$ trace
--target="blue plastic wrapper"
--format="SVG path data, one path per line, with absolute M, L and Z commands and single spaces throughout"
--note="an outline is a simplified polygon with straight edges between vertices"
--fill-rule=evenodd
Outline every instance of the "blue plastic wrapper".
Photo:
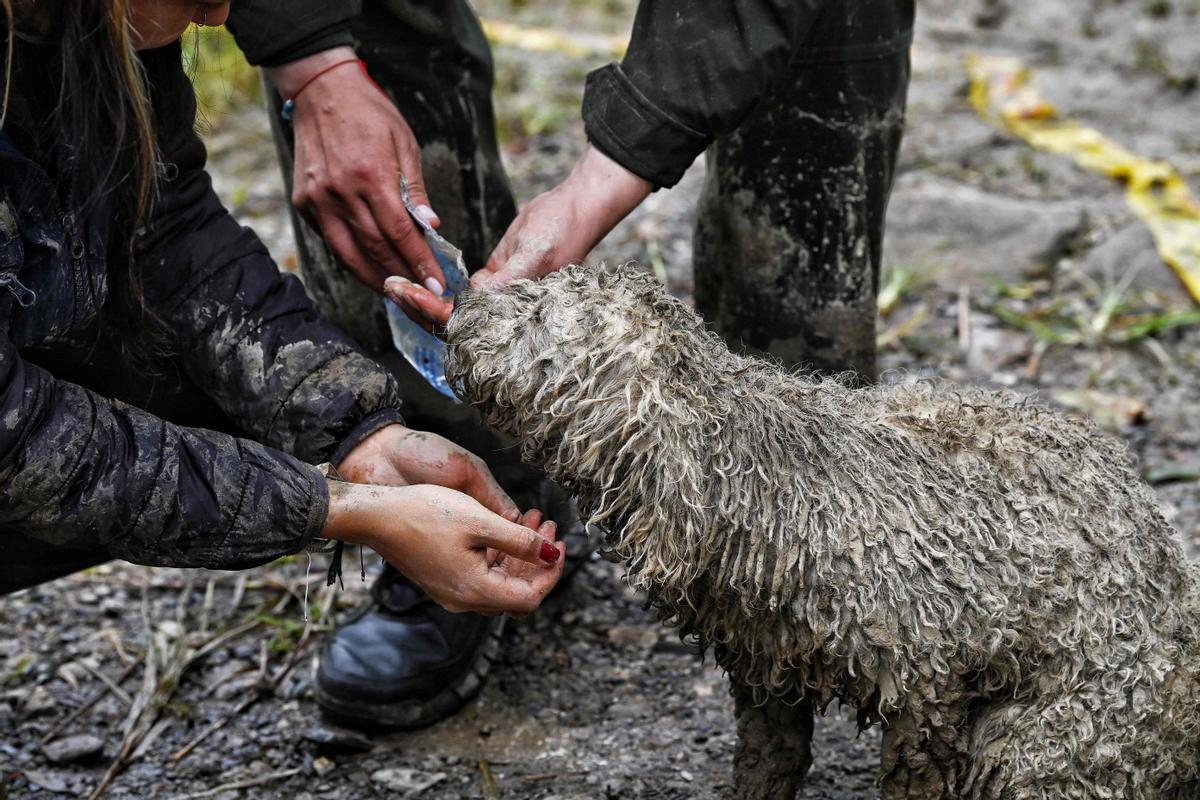
M 385 308 L 394 346 L 428 383 L 444 395 L 458 403 L 458 398 L 446 379 L 445 370 L 446 346 L 443 340 L 425 330 L 410 318 L 394 302 L 384 299 Z M 468 287 L 468 275 L 461 251 L 443 237 L 417 214 L 411 203 L 406 182 L 401 176 L 402 199 L 411 218 L 422 231 L 438 262 L 446 279 L 446 289 L 442 297 L 452 298 Z

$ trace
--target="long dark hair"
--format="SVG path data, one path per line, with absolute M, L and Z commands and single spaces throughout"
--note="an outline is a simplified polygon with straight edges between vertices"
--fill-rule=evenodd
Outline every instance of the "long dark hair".
M 163 327 L 144 303 L 134 251 L 135 232 L 153 203 L 157 150 L 152 113 L 144 74 L 135 50 L 127 12 L 128 0 L 0 0 L 6 23 L 2 126 L 7 108 L 14 77 L 14 40 L 25 27 L 36 31 L 37 38 L 57 44 L 58 63 L 45 67 L 58 71 L 59 93 L 54 119 L 56 139 L 67 148 L 69 173 L 63 182 L 70 195 L 62 200 L 85 217 L 100 204 L 108 202 L 112 210 L 107 258 L 108 267 L 109 305 L 115 313 L 107 314 L 105 323 L 132 352 L 147 355 L 146 342 L 156 339 L 146 335 Z

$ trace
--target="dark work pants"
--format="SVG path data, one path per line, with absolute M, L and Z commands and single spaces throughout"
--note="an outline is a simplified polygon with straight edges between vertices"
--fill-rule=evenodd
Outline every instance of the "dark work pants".
M 833 374 L 850 370 L 868 382 L 876 377 L 875 320 L 885 210 L 891 189 L 904 120 L 909 63 L 907 52 L 868 60 L 808 63 L 801 57 L 790 74 L 735 132 L 717 141 L 707 152 L 707 178 L 694 233 L 696 306 L 715 329 L 733 346 L 771 355 L 786 364 Z
M 187 378 L 169 362 L 161 364 L 151 372 L 131 362 L 117 343 L 103 336 L 85 344 L 64 344 L 22 352 L 26 360 L 47 370 L 59 379 L 83 386 L 102 396 L 123 401 L 176 424 L 211 429 L 235 435 L 244 435 L 202 389 Z M 111 556 L 103 549 L 83 550 L 61 547 L 11 530 L 0 533 L 0 596 L 54 579 L 110 560 Z
M 431 202 L 442 221 L 440 232 L 462 249 L 468 268 L 481 267 L 517 211 L 499 155 L 492 102 L 493 69 L 490 49 L 475 14 L 464 0 L 366 0 L 362 15 L 353 23 L 359 51 L 373 79 L 386 91 L 411 126 L 421 146 L 422 173 Z M 483 457 L 497 478 L 520 505 L 561 508 L 567 499 L 520 462 L 516 444 L 487 427 L 471 407 L 452 404 L 428 385 L 393 348 L 380 297 L 357 281 L 335 258 L 320 235 L 292 210 L 301 274 L 310 295 L 325 316 L 349 332 L 372 357 L 389 367 L 399 380 L 406 402 L 405 417 L 410 426 L 441 434 Z M 285 182 L 290 192 L 293 167 L 292 131 L 278 116 L 280 98 L 270 91 L 272 124 Z

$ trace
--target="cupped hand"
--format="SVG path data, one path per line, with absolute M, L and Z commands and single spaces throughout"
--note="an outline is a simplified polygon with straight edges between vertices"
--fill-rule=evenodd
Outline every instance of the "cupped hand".
M 409 125 L 390 100 L 354 62 L 335 67 L 305 85 L 318 72 L 340 61 L 357 58 L 353 50 L 341 46 L 268 70 L 269 77 L 285 99 L 303 87 L 293 110 L 295 154 L 292 200 L 298 211 L 319 230 L 337 257 L 364 283 L 378 292 L 389 275 L 402 275 L 426 285 L 444 286 L 444 277 L 429 246 L 403 205 L 398 176 L 404 174 L 414 206 L 435 227 L 440 223 L 429 203 L 422 179 L 419 145 Z
M 463 448 L 436 434 L 413 430 L 398 423 L 377 430 L 361 442 L 342 459 L 337 468 L 342 477 L 351 482 L 399 486 L 429 484 L 445 487 L 467 494 L 487 509 L 511 521 L 517 520 L 520 515 L 519 509 L 499 485 L 483 460 Z
M 537 531 L 494 514 L 467 495 L 443 487 L 426 485 L 402 487 L 372 486 L 331 481 L 330 486 L 330 509 L 324 532 L 327 537 L 369 546 L 425 590 L 435 601 L 450 611 L 530 614 L 548 594 L 562 574 L 565 544 L 552 542 L 553 529 L 540 524 Z

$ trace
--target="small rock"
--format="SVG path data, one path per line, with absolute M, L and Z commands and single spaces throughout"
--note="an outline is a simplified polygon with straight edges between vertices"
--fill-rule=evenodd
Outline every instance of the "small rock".
M 912 174 L 898 180 L 889 209 L 885 239 L 896 263 L 913 263 L 931 267 L 950 267 L 963 276 L 993 276 L 1010 283 L 1023 282 L 1032 270 L 1048 266 L 1062 251 L 1085 232 L 1090 224 L 1083 204 L 1076 202 L 1028 200 L 990 193 L 973 186 L 944 179 Z
M 104 742 L 98 737 L 88 734 L 81 734 L 54 740 L 42 746 L 42 751 L 51 762 L 58 764 L 67 763 L 96 755 L 103 750 Z
M 1142 222 L 1134 222 L 1127 225 L 1094 247 L 1082 261 L 1079 270 L 1104 286 L 1115 285 L 1123 279 L 1129 280 L 1132 287 L 1154 289 L 1178 296 L 1181 302 L 1189 302 L 1181 282 L 1157 251 L 1153 236 Z
M 354 731 L 328 726 L 321 726 L 306 731 L 303 735 L 304 739 L 318 745 L 319 748 L 329 752 L 354 753 L 369 752 L 373 747 L 373 742 L 367 737 Z
M 688 771 L 684 770 L 680 772 L 680 776 L 684 781 L 689 782 L 693 782 L 694 778 L 693 774 Z
M 41 686 L 37 686 L 25 696 L 22 705 L 22 709 L 25 714 L 30 716 L 50 711 L 57 707 L 57 702 L 45 687 Z
M 402 793 L 406 796 L 414 796 L 437 784 L 446 779 L 447 775 L 441 772 L 429 773 L 407 768 L 386 768 L 375 771 L 371 775 L 372 781 L 390 791 Z
M 323 756 L 319 756 L 313 760 L 312 767 L 314 772 L 318 777 L 323 778 L 335 769 L 336 764 L 330 759 Z
M 179 638 L 185 633 L 183 625 L 175 620 L 164 620 L 158 623 L 158 630 L 171 641 Z
M 1109 430 L 1118 431 L 1134 425 L 1142 424 L 1147 420 L 1148 408 L 1147 403 L 1137 398 L 1111 394 L 1089 389 L 1057 389 L 1050 392 L 1050 397 L 1058 404 L 1080 412 L 1094 419 L 1099 426 Z
M 53 793 L 74 794 L 67 781 L 67 776 L 57 772 L 41 770 L 27 770 L 23 770 L 25 779 L 31 784 Z
M 627 646 L 634 645 L 649 648 L 653 647 L 658 641 L 658 632 L 652 628 L 644 628 L 622 625 L 610 627 L 607 635 L 610 643 L 619 646 Z
M 668 635 L 656 641 L 652 649 L 653 653 L 672 655 L 689 655 L 698 656 L 701 652 L 697 643 L 680 639 L 677 635 Z
M 968 367 L 975 372 L 984 374 L 1004 369 L 1028 358 L 1031 349 L 1029 337 L 1024 333 L 1000 326 L 994 318 L 987 314 L 973 313 L 971 317 L 971 328 L 966 359 Z

